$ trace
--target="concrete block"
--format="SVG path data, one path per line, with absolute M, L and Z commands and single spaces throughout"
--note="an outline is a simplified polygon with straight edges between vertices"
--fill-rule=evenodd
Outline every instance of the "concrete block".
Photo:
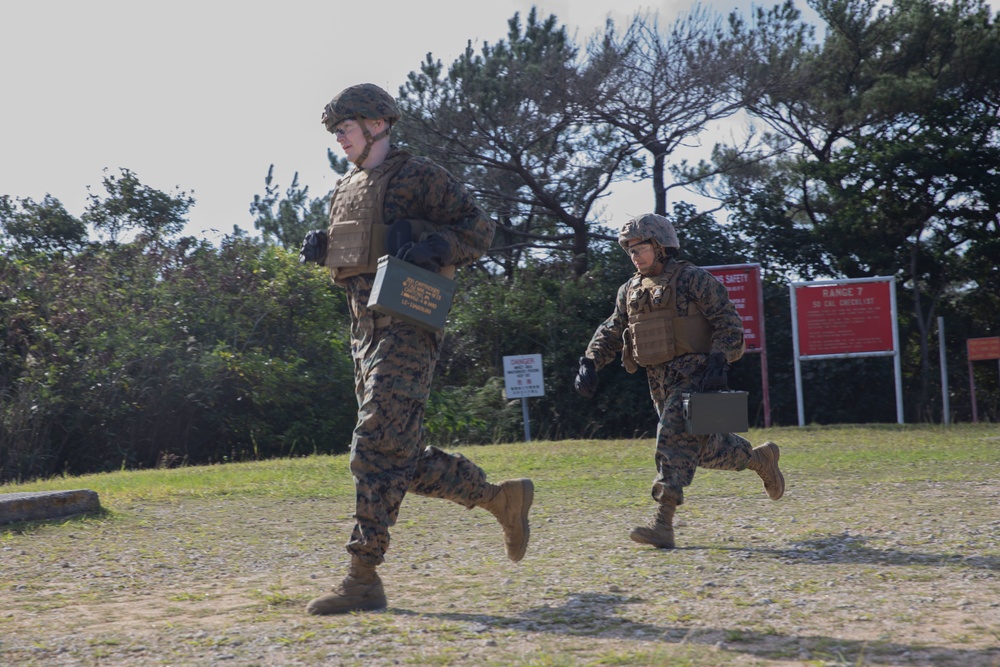
M 76 490 L 10 493 L 0 494 L 0 525 L 8 523 L 53 519 L 77 514 L 97 512 L 101 509 L 97 492 L 91 490 L 81 489 Z

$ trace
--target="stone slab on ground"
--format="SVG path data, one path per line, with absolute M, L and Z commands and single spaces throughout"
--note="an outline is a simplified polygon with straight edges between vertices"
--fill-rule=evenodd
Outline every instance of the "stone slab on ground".
M 98 495 L 95 491 L 84 489 L 72 490 L 37 492 L 25 492 L 0 494 L 0 525 L 8 523 L 53 519 L 77 514 L 97 512 L 101 510 Z

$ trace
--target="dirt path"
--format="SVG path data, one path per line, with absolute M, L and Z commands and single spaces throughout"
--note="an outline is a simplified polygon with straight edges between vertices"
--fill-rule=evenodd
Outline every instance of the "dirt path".
M 113 507 L 111 516 L 30 527 L 27 532 L 0 533 L 0 665 L 665 665 L 913 665 L 997 667 L 1000 661 L 1000 483 L 810 484 L 805 488 L 791 484 L 784 500 L 771 502 L 744 477 L 734 476 L 700 490 L 697 482 L 678 514 L 677 551 L 643 549 L 627 540 L 628 529 L 652 511 L 645 501 L 646 470 L 641 485 L 626 484 L 619 495 L 583 492 L 571 498 L 538 480 L 531 549 L 521 565 L 505 561 L 498 527 L 486 512 L 408 496 L 387 562 L 381 569 L 391 607 L 386 612 L 327 618 L 305 616 L 304 603 L 342 577 L 350 508 L 343 502 L 239 498 Z

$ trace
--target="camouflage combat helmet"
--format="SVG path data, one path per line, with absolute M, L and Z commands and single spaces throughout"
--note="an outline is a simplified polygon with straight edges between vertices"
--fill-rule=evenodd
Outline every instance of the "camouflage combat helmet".
M 679 249 L 679 241 L 673 225 L 667 218 L 653 213 L 649 213 L 629 220 L 623 226 L 619 235 L 619 244 L 628 252 L 628 242 L 635 239 L 652 240 L 662 247 Z
M 340 123 L 348 119 L 358 119 L 362 118 L 375 119 L 385 118 L 389 120 L 390 124 L 396 122 L 401 116 L 400 112 L 394 98 L 384 90 L 373 84 L 367 83 L 348 87 L 335 96 L 326 106 L 323 113 L 322 121 L 330 132 Z
M 357 120 L 361 126 L 366 142 L 366 146 L 355 163 L 360 167 L 367 157 L 371 147 L 377 141 L 388 136 L 391 126 L 402 116 L 393 96 L 374 84 L 366 83 L 348 87 L 339 93 L 325 106 L 321 120 L 329 132 L 334 133 L 336 126 L 346 120 Z M 388 124 L 385 130 L 373 137 L 361 119 L 385 119 Z

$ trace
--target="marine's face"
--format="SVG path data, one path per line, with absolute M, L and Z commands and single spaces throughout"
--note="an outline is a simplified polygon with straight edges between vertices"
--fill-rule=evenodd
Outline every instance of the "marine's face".
M 628 252 L 633 263 L 639 272 L 645 274 L 654 268 L 656 263 L 656 259 L 653 246 L 651 240 L 634 239 L 629 241 L 628 248 Z
M 360 157 L 366 146 L 366 139 L 359 121 L 352 119 L 341 121 L 334 129 L 333 133 L 349 161 L 353 163 Z M 374 137 L 385 129 L 387 121 L 383 119 L 361 119 L 361 122 L 365 123 L 370 135 Z
M 344 152 L 347 159 L 353 163 L 357 157 L 359 157 L 366 144 L 364 136 L 360 124 L 355 120 L 349 119 L 343 121 L 336 126 L 333 131 L 337 141 Z

